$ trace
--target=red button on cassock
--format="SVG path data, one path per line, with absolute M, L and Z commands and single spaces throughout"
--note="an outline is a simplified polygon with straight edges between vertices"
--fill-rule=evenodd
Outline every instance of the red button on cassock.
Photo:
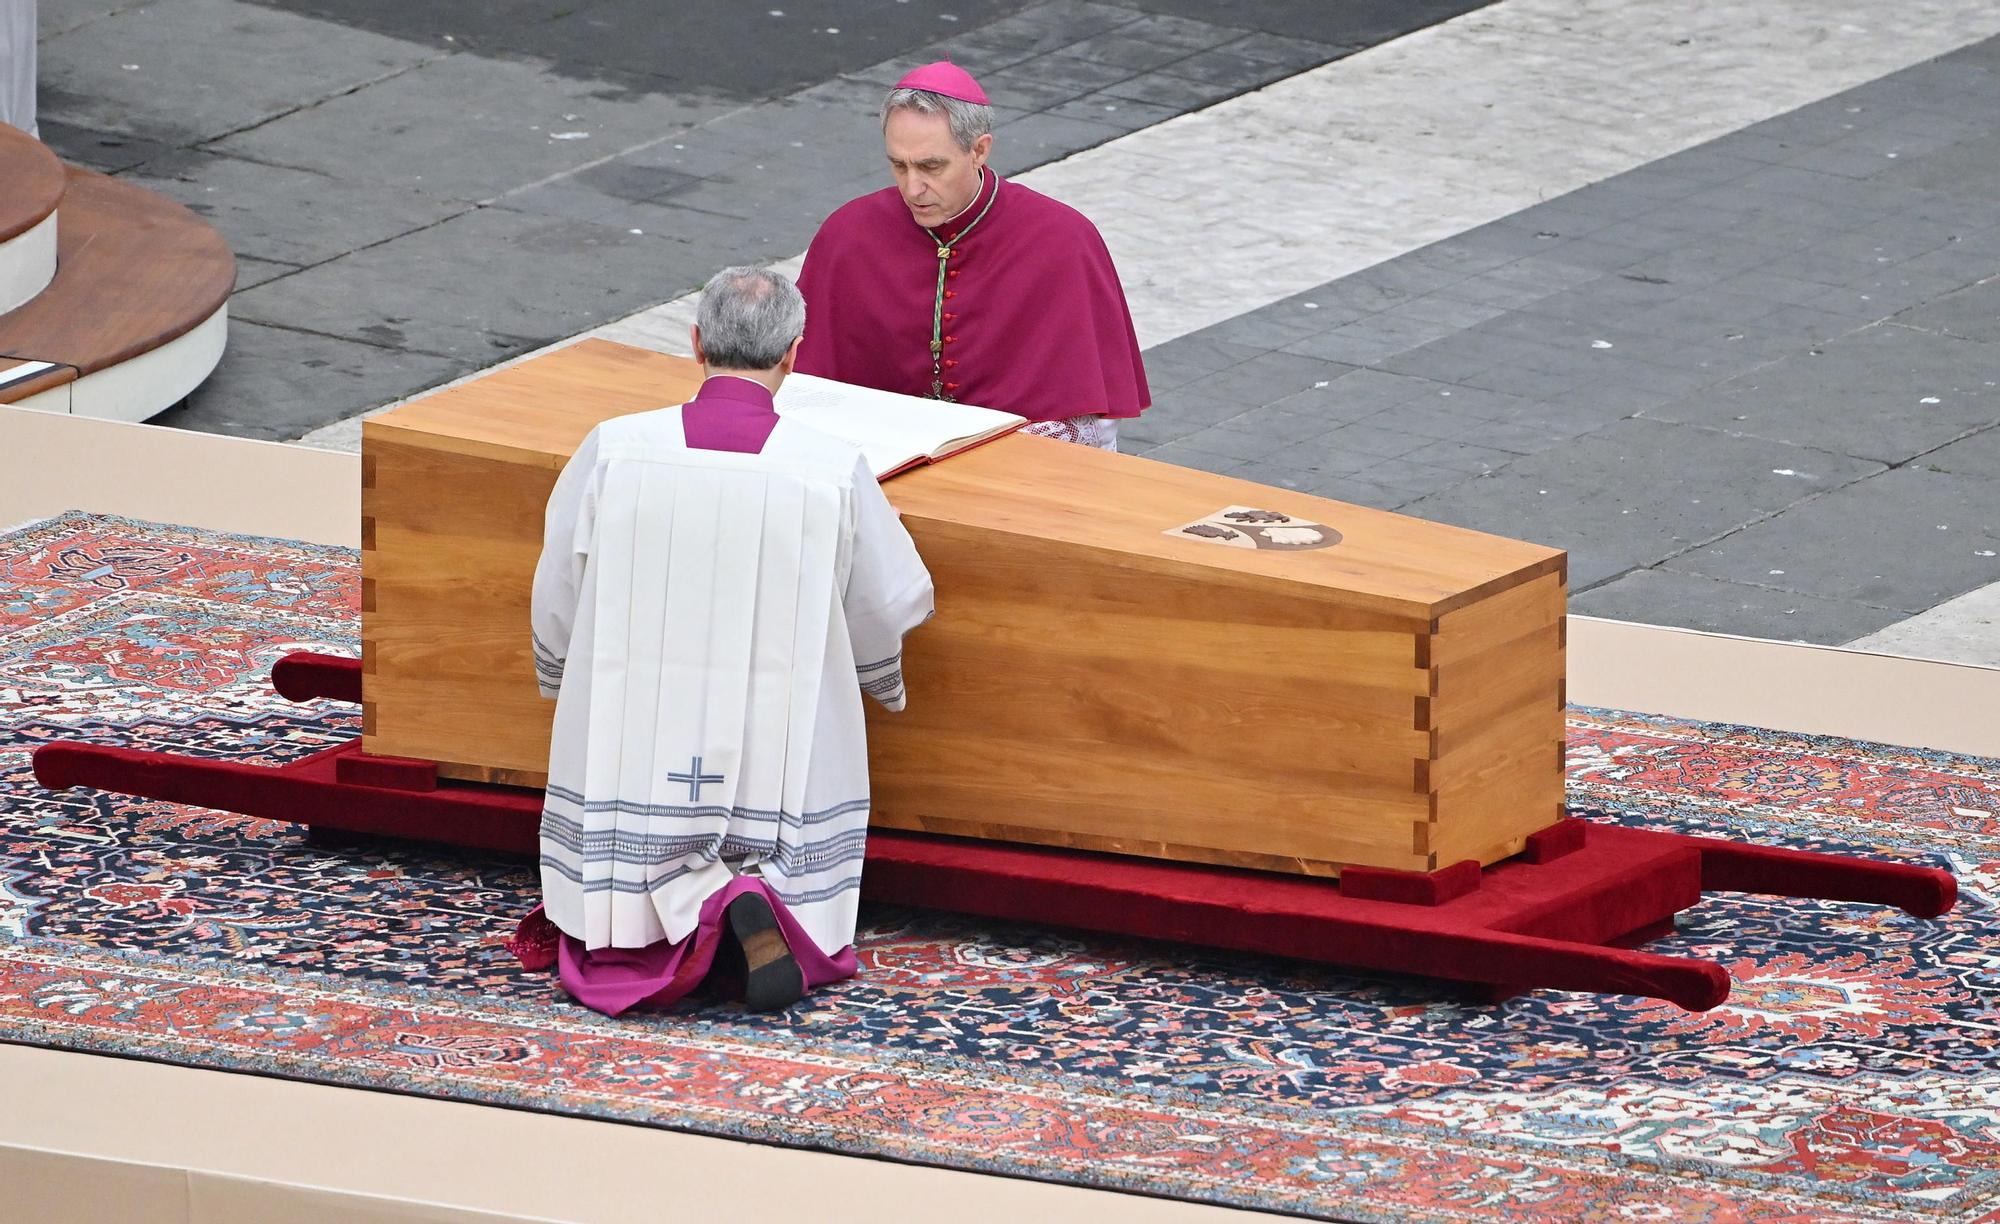
M 945 359 L 943 365 L 947 368 L 954 368 L 959 362 L 955 359 Z
M 955 320 L 957 314 L 950 312 L 946 312 L 942 314 L 942 320 L 949 321 Z
M 950 269 L 947 273 L 947 277 L 956 278 L 959 274 L 959 269 Z
M 946 382 L 944 385 L 947 390 L 958 390 L 959 384 L 955 382 Z
M 957 291 L 947 290 L 944 295 L 948 299 L 955 298 Z
M 947 344 L 955 343 L 956 337 L 948 335 L 943 338 L 943 342 Z

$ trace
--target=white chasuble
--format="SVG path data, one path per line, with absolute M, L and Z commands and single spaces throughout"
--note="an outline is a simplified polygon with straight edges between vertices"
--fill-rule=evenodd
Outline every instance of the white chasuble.
M 691 934 L 703 902 L 740 870 L 760 872 L 823 951 L 832 956 L 853 940 L 869 804 L 862 693 L 902 708 L 901 638 L 932 613 L 932 586 L 913 544 L 855 447 L 782 419 L 758 455 L 688 447 L 677 408 L 614 419 L 593 430 L 564 470 L 549 503 L 532 613 L 537 673 L 545 695 L 557 697 L 541 838 L 541 872 L 547 916 L 588 948 L 641 947 Z

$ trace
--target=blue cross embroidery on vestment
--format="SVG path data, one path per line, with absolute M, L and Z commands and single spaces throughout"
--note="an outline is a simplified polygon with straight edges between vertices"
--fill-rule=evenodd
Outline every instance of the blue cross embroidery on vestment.
M 690 771 L 686 774 L 670 772 L 667 779 L 672 782 L 683 782 L 689 784 L 689 802 L 698 802 L 700 798 L 700 788 L 706 784 L 720 784 L 725 780 L 721 774 L 705 774 L 701 772 L 702 758 L 696 755 L 692 760 Z

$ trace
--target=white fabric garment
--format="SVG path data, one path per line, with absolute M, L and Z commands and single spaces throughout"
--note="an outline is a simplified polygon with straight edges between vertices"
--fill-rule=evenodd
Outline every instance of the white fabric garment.
M 1036 436 L 1083 445 L 1114 452 L 1118 451 L 1117 420 L 1093 413 L 1065 419 L 1032 422 L 1022 428 L 1021 432 Z
M 932 584 L 913 544 L 857 449 L 793 422 L 780 420 L 759 455 L 688 447 L 677 408 L 606 421 L 587 437 L 563 472 L 548 506 L 532 611 L 537 673 L 544 695 L 558 698 L 540 848 L 547 917 L 589 948 L 635 947 L 684 938 L 696 927 L 701 904 L 739 868 L 754 865 L 824 952 L 833 955 L 853 941 L 869 796 L 861 693 L 902 709 L 901 639 L 933 611 Z
M 14 126 L 33 136 L 38 134 L 36 115 L 37 36 L 36 0 L 0 0 L 0 122 Z

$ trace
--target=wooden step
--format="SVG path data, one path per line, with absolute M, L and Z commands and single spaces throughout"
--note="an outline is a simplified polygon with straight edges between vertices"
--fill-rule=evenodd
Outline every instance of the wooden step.
M 0 358 L 0 403 L 19 401 L 47 390 L 73 382 L 78 375 L 74 367 L 43 361 L 24 361 L 8 358 Z
M 0 182 L 7 186 L 0 194 L 0 242 L 5 242 L 34 227 L 55 211 L 65 188 L 65 170 L 52 151 L 35 139 L 8 125 L 0 124 Z
M 0 388 L 0 402 L 138 421 L 169 407 L 198 385 L 219 359 L 228 298 L 235 280 L 234 256 L 213 228 L 179 204 L 141 188 L 89 171 L 67 166 L 61 199 L 57 272 L 50 286 L 22 307 L 0 317 L 0 357 L 22 362 L 49 362 L 75 370 L 74 381 L 54 386 L 41 379 Z
M 55 268 L 55 214 L 67 181 L 61 164 L 50 150 L 24 133 L 0 123 L 0 314 L 4 314 L 39 294 L 49 282 Z

